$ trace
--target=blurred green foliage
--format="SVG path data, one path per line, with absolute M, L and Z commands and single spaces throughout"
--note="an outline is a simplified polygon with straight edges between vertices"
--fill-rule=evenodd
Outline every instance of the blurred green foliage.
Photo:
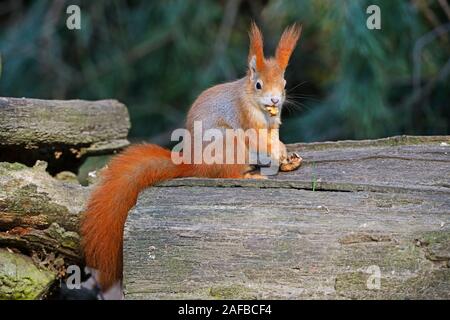
M 290 99 L 295 102 L 285 106 L 282 134 L 286 142 L 357 138 L 373 138 L 397 134 L 450 134 L 449 81 L 448 70 L 443 69 L 450 56 L 449 34 L 441 34 L 421 51 L 420 91 L 412 89 L 413 51 L 418 40 L 438 26 L 448 24 L 450 18 L 438 0 L 393 1 L 389 0 L 242 0 L 217 1 L 193 0 L 145 1 L 105 0 L 89 1 L 39 0 L 29 1 L 11 0 L 0 2 L 0 53 L 3 62 L 0 89 L 0 96 L 21 96 L 51 99 L 93 99 L 116 98 L 128 106 L 132 121 L 131 137 L 162 143 L 169 143 L 168 132 L 182 126 L 187 109 L 200 92 L 213 84 L 238 78 L 245 74 L 248 43 L 247 30 L 252 18 L 261 26 L 266 40 L 266 55 L 272 54 L 281 33 L 288 24 L 297 21 L 303 23 L 303 35 L 286 74 Z M 81 30 L 67 30 L 65 9 L 70 3 L 81 6 Z M 381 7 L 382 30 L 369 30 L 366 26 L 366 9 L 372 3 Z

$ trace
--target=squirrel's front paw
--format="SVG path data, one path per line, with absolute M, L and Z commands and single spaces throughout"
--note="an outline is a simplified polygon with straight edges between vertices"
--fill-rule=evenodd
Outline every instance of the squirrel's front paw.
M 291 154 L 290 154 L 284 162 L 283 160 L 280 166 L 280 171 L 285 172 L 292 171 L 298 169 L 301 165 L 303 159 L 296 153 L 295 152 Z

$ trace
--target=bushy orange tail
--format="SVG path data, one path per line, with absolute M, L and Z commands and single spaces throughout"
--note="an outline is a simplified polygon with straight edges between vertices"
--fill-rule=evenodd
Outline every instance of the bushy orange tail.
M 102 174 L 102 179 L 100 183 L 94 190 L 89 200 L 81 222 L 82 246 L 87 266 L 97 269 L 100 273 L 99 281 L 104 291 L 122 278 L 122 261 L 123 229 L 129 210 L 135 205 L 139 192 L 145 188 L 159 182 L 171 179 L 190 176 L 201 177 L 225 177 L 236 178 L 240 176 L 242 167 L 229 166 L 225 167 L 202 165 L 191 165 L 187 164 L 175 165 L 171 159 L 171 152 L 156 145 L 136 145 L 129 148 L 119 155 L 112 159 L 108 166 Z

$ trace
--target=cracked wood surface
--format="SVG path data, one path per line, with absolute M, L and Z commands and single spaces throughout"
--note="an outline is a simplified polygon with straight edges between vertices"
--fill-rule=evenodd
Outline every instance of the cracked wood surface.
M 52 253 L 57 254 L 68 262 L 80 263 L 82 261 L 79 246 L 78 226 L 80 215 L 87 200 L 90 188 L 83 187 L 76 181 L 63 181 L 54 178 L 47 173 L 45 162 L 38 162 L 33 168 L 17 163 L 10 163 L 0 162 L 0 248 L 16 248 L 28 253 L 34 251 Z
M 87 148 L 89 152 L 109 150 L 128 145 L 127 136 L 130 125 L 129 116 L 125 105 L 115 100 L 88 101 L 84 100 L 47 100 L 23 98 L 12 98 L 0 97 L 0 145 L 21 145 L 32 148 L 50 144 L 80 145 Z
M 289 145 L 290 151 L 296 151 L 305 159 L 302 166 L 297 172 L 283 173 L 265 180 L 180 179 L 167 182 L 142 193 L 126 224 L 124 247 L 124 282 L 127 299 L 158 298 L 191 298 L 195 299 L 236 298 L 265 298 L 314 299 L 318 298 L 407 299 L 450 298 L 450 137 L 414 137 L 403 136 L 376 140 L 335 142 Z
M 127 135 L 130 128 L 130 122 L 128 112 L 125 105 L 115 100 L 88 101 L 84 100 L 45 100 L 37 99 L 0 97 L 0 161 L 24 163 L 31 167 L 37 160 L 43 160 L 49 163 L 49 171 L 53 174 L 62 171 L 69 170 L 75 172 L 87 156 L 112 153 L 128 145 Z

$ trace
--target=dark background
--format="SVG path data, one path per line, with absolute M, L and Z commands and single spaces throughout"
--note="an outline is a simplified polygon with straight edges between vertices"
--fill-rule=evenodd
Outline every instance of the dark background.
M 374 138 L 400 134 L 433 135 L 450 134 L 450 101 L 449 97 L 450 49 L 449 32 L 450 10 L 447 0 L 236 0 L 224 1 L 174 0 L 164 1 L 98 0 L 94 1 L 0 0 L 0 53 L 1 57 L 0 96 L 29 97 L 52 99 L 93 99 L 116 98 L 128 106 L 132 122 L 131 139 L 167 144 L 172 130 L 183 126 L 185 114 L 196 96 L 211 85 L 242 77 L 246 70 L 248 43 L 247 30 L 252 19 L 264 30 L 266 55 L 272 54 L 281 33 L 287 25 L 296 21 L 303 24 L 303 35 L 287 70 L 288 92 L 295 103 L 286 106 L 283 113 L 282 140 L 287 142 Z M 382 30 L 369 30 L 366 26 L 366 9 L 372 3 L 381 7 Z M 66 6 L 80 4 L 82 30 L 67 30 L 66 25 Z

